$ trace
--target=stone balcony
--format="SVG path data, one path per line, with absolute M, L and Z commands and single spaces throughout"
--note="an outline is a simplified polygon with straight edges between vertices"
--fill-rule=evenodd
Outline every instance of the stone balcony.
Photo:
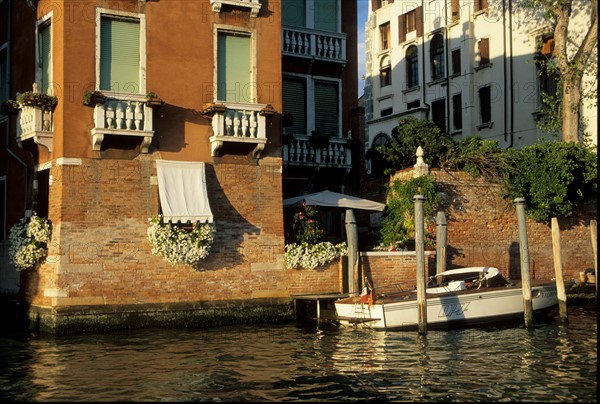
M 282 51 L 283 55 L 293 56 L 341 63 L 346 64 L 346 34 L 335 33 L 294 27 L 284 26 L 282 29 Z
M 16 139 L 21 147 L 22 142 L 28 139 L 33 139 L 35 143 L 45 146 L 51 153 L 53 149 L 53 117 L 54 113 L 51 109 L 37 106 L 21 106 L 17 117 L 18 123 L 17 128 Z
M 223 5 L 231 6 L 237 8 L 245 9 L 250 11 L 250 16 L 256 18 L 261 8 L 261 4 L 259 0 L 210 0 L 212 7 L 213 12 L 220 12 Z
M 149 105 L 145 95 L 107 96 L 102 103 L 97 103 L 94 107 L 94 127 L 91 131 L 93 150 L 101 150 L 102 143 L 106 135 L 119 136 L 134 136 L 142 138 L 140 149 L 142 153 L 147 153 L 154 134 L 152 121 L 153 117 L 153 110 Z
M 219 156 L 222 147 L 226 142 L 251 144 L 255 146 L 252 152 L 253 158 L 259 158 L 262 151 L 267 143 L 266 128 L 266 119 L 276 113 L 269 104 L 228 103 L 217 104 L 213 103 L 205 105 L 202 112 L 205 117 L 211 120 L 212 125 L 213 135 L 209 139 L 211 146 L 211 152 L 212 156 Z
M 308 167 L 312 167 L 316 169 L 325 168 L 334 168 L 343 169 L 349 172 L 352 167 L 352 162 L 351 149 L 348 143 L 348 139 L 342 138 L 330 138 L 328 144 L 321 147 L 315 147 L 310 144 L 310 136 L 306 135 L 294 135 L 292 140 L 283 146 L 283 155 L 284 165 Z

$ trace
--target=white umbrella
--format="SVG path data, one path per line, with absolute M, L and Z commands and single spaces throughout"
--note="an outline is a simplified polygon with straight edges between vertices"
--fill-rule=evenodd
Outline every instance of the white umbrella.
M 356 222 L 353 209 L 383 211 L 386 204 L 376 202 L 369 200 L 325 190 L 319 192 L 286 199 L 283 200 L 283 206 L 287 208 L 299 206 L 306 202 L 306 204 L 316 206 L 346 208 L 346 214 L 345 225 L 348 244 L 348 292 L 354 292 L 360 290 L 358 275 L 358 239 Z

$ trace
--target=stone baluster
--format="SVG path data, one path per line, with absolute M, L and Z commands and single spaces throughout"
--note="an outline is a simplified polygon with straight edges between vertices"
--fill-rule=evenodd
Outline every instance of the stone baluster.
M 117 101 L 116 104 L 115 122 L 117 130 L 118 129 L 122 129 L 124 126 L 124 111 L 123 106 L 121 102 Z
M 106 115 L 105 104 L 96 104 L 94 108 L 94 122 L 95 128 L 105 128 L 110 126 L 106 124 Z
M 228 136 L 233 135 L 235 134 L 233 126 L 233 120 L 232 115 L 234 114 L 234 110 L 229 109 L 225 111 L 225 133 L 223 133 L 223 136 Z M 220 130 L 219 133 L 214 133 L 220 135 Z
M 240 111 L 241 117 L 241 137 L 249 137 L 249 121 L 247 111 L 243 110 L 245 111 Z
M 51 124 L 52 112 L 48 109 L 43 109 L 42 116 L 42 126 L 41 130 L 44 131 L 50 132 L 51 130 Z
M 138 101 L 136 104 L 134 112 L 134 118 L 135 126 L 137 130 L 141 130 L 145 129 L 145 124 L 143 129 L 142 127 L 142 121 L 143 117 L 142 110 L 142 103 Z
M 132 130 L 133 128 L 132 127 L 134 116 L 133 112 L 132 103 L 131 101 L 126 101 L 125 104 L 126 104 L 125 113 L 125 126 L 127 130 Z
M 233 116 L 233 136 L 239 136 L 241 123 L 241 120 L 239 116 L 239 111 L 235 110 L 232 110 Z
M 257 136 L 257 121 L 256 117 L 257 113 L 256 111 L 250 111 L 249 123 L 250 137 L 252 138 L 256 138 Z

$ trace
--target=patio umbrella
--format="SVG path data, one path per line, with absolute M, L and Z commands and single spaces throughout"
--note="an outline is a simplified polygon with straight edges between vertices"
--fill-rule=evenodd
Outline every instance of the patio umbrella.
M 299 206 L 305 202 L 309 205 L 339 208 L 346 208 L 345 219 L 345 225 L 347 237 L 348 249 L 348 292 L 355 292 L 361 290 L 358 280 L 358 238 L 356 222 L 353 209 L 379 211 L 384 211 L 385 204 L 361 198 L 325 190 L 319 192 L 286 199 L 283 200 L 283 207 L 288 208 Z

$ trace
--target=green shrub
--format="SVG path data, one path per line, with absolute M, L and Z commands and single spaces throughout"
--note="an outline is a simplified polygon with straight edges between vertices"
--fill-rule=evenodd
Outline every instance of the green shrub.
M 414 239 L 415 235 L 414 210 L 415 212 L 413 197 L 416 195 L 421 195 L 425 197 L 424 206 L 424 216 L 429 223 L 435 220 L 434 216 L 441 199 L 437 191 L 437 186 L 433 178 L 426 176 L 422 176 L 406 181 L 395 180 L 388 188 L 387 193 L 387 201 L 383 217 L 383 226 L 380 233 L 380 243 L 386 246 L 392 246 L 398 243 L 404 244 Z
M 531 146 L 525 147 L 519 151 L 509 150 L 508 154 L 509 166 L 509 180 L 506 191 L 508 196 L 512 199 L 522 196 L 526 201 L 526 212 L 527 216 L 538 222 L 548 221 L 553 217 L 561 218 L 570 216 L 575 208 L 585 199 L 597 195 L 597 154 L 583 145 L 571 142 L 553 141 L 555 142 L 542 141 Z

